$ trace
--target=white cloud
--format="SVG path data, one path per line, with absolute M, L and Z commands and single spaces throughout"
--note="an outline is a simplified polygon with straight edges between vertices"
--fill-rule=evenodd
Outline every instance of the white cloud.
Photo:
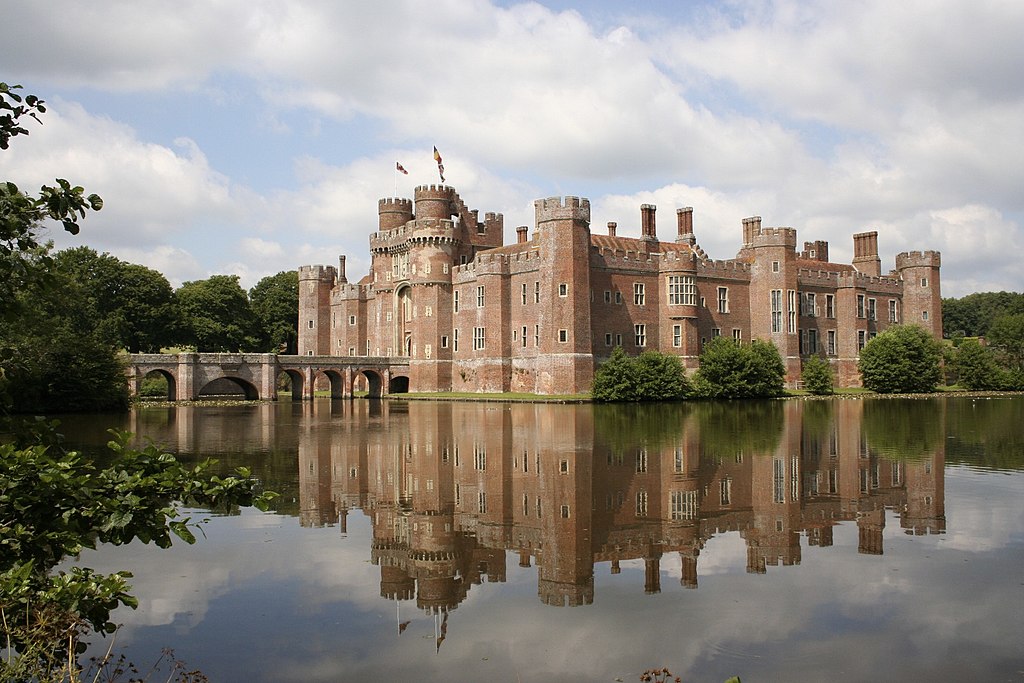
M 631 226 L 642 200 L 659 204 L 662 238 L 672 238 L 675 207 L 694 205 L 698 239 L 713 258 L 729 258 L 736 252 L 741 217 L 762 214 L 766 224 L 795 226 L 803 239 L 828 239 L 834 260 L 848 259 L 851 233 L 879 228 L 884 261 L 905 248 L 943 250 L 945 293 L 965 293 L 973 288 L 1022 289 L 1021 279 L 990 241 L 1001 232 L 1005 245 L 1020 244 L 1024 168 L 1024 89 L 1015 75 L 1023 54 L 1024 9 L 1007 3 L 804 3 L 791 0 L 699 6 L 673 16 L 591 8 L 558 12 L 533 2 L 500 7 L 487 2 L 387 2 L 343 6 L 227 0 L 212 8 L 200 2 L 119 4 L 99 10 L 73 3 L 17 7 L 9 16 L 20 36 L 49 35 L 47 43 L 15 37 L 5 46 L 14 74 L 67 88 L 88 105 L 60 104 L 28 146 L 20 142 L 0 160 L 0 171 L 39 183 L 57 169 L 103 195 L 108 207 L 82 233 L 114 254 L 175 248 L 188 256 L 168 276 L 174 281 L 194 276 L 195 262 L 209 273 L 231 265 L 247 280 L 310 261 L 333 263 L 340 251 L 365 273 L 368 234 L 376 228 L 376 199 L 394 192 L 393 162 L 399 158 L 412 173 L 399 179 L 398 194 L 408 196 L 416 183 L 437 182 L 429 148 L 436 143 L 444 155 L 448 178 L 472 208 L 505 213 L 507 242 L 518 224 L 532 225 L 532 199 L 558 194 L 588 196 L 598 231 L 607 219 Z M 171 146 L 149 141 L 162 122 L 142 118 L 155 107 L 168 107 Z M 944 239 L 944 212 L 979 207 L 983 214 L 955 219 L 962 241 Z M 173 109 L 181 92 L 189 106 L 205 103 L 210 110 L 197 117 Z M 126 93 L 116 98 L 105 110 L 102 93 Z

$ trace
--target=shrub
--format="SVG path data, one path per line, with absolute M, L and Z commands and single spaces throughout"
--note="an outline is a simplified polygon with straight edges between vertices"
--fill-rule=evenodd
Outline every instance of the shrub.
M 594 400 L 604 402 L 677 400 L 684 398 L 691 390 L 683 367 L 678 357 L 654 351 L 647 351 L 634 358 L 628 357 L 621 347 L 616 347 L 607 361 L 600 365 L 595 374 L 591 393 Z
M 812 356 L 804 365 L 801 376 L 804 388 L 812 394 L 817 395 L 829 395 L 834 393 L 834 377 L 829 363 L 823 358 L 819 356 Z
M 783 392 L 785 367 L 774 345 L 757 339 L 749 345 L 740 345 L 730 338 L 718 337 L 706 344 L 700 358 L 700 368 L 697 374 L 696 387 L 698 395 L 708 398 L 747 398 L 780 396 Z
M 942 352 L 940 344 L 923 328 L 912 325 L 895 325 L 871 340 L 861 352 L 858 366 L 864 387 L 879 393 L 929 393 L 934 391 L 940 380 Z

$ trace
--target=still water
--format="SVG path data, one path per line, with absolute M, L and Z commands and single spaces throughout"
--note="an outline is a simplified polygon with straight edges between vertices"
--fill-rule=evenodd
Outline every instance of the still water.
M 262 403 L 240 406 L 139 407 L 124 419 L 64 418 L 63 430 L 73 445 L 102 444 L 108 425 L 130 430 L 189 460 L 213 455 L 227 468 L 244 464 L 281 495 L 274 512 L 209 517 L 198 544 L 162 550 L 137 544 L 85 553 L 80 562 L 101 570 L 130 569 L 139 610 L 119 609 L 116 645 L 138 664 L 150 663 L 165 647 L 215 681 L 637 681 L 645 668 L 666 667 L 686 681 L 719 682 L 737 674 L 745 681 L 1024 680 L 1024 398 L 801 400 L 647 406 L 613 406 L 364 400 Z

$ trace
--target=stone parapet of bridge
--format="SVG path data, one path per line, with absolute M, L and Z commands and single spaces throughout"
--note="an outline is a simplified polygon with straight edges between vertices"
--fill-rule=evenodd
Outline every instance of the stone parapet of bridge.
M 206 387 L 217 380 L 229 380 L 242 389 L 249 400 L 273 400 L 277 398 L 277 381 L 282 372 L 291 379 L 293 398 L 297 392 L 302 399 L 312 399 L 318 377 L 328 380 L 333 398 L 351 398 L 358 375 L 366 378 L 370 396 L 379 397 L 387 394 L 391 381 L 396 377 L 408 376 L 408 359 L 384 357 L 295 356 L 253 353 L 192 353 L 172 354 L 132 354 L 126 371 L 132 396 L 138 396 L 142 380 L 155 371 L 168 381 L 168 399 L 180 401 L 197 400 Z

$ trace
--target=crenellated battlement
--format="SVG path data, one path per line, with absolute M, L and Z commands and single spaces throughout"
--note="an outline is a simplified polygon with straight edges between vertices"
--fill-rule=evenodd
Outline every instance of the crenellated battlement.
M 929 250 L 930 251 L 914 251 L 902 252 L 896 255 L 896 266 L 898 270 L 914 267 L 931 267 L 938 268 L 941 264 L 941 252 Z
M 885 289 L 889 287 L 898 288 L 900 284 L 898 279 L 887 276 L 878 276 L 866 274 L 855 270 L 837 273 L 836 284 L 837 288 L 848 288 L 853 287 L 862 289 L 877 288 Z M 808 271 L 799 271 L 802 273 Z
M 535 209 L 536 221 L 538 225 L 544 222 L 559 220 L 569 220 L 580 221 L 590 224 L 591 211 L 589 199 L 570 196 L 565 197 L 552 197 L 535 201 Z
M 332 284 L 337 280 L 337 270 L 334 266 L 314 265 L 307 265 L 298 267 L 298 277 L 299 281 L 319 281 Z
M 707 259 L 698 262 L 697 271 L 701 274 L 708 277 L 734 277 L 741 275 L 748 278 L 751 271 L 751 267 L 749 263 L 732 259 L 726 260 L 713 260 Z
M 788 227 L 773 227 L 771 228 L 761 228 L 757 234 L 753 235 L 751 245 L 754 247 L 779 246 L 790 247 L 795 249 L 797 244 L 797 232 L 794 228 Z
M 460 201 L 453 188 L 445 185 L 424 185 L 414 188 L 415 213 L 418 218 L 426 218 L 447 219 L 458 213 Z
M 407 212 L 411 213 L 413 208 L 413 201 L 407 198 L 391 197 L 387 198 L 382 198 L 378 200 L 378 212 L 381 213 L 386 211 L 391 212 Z

